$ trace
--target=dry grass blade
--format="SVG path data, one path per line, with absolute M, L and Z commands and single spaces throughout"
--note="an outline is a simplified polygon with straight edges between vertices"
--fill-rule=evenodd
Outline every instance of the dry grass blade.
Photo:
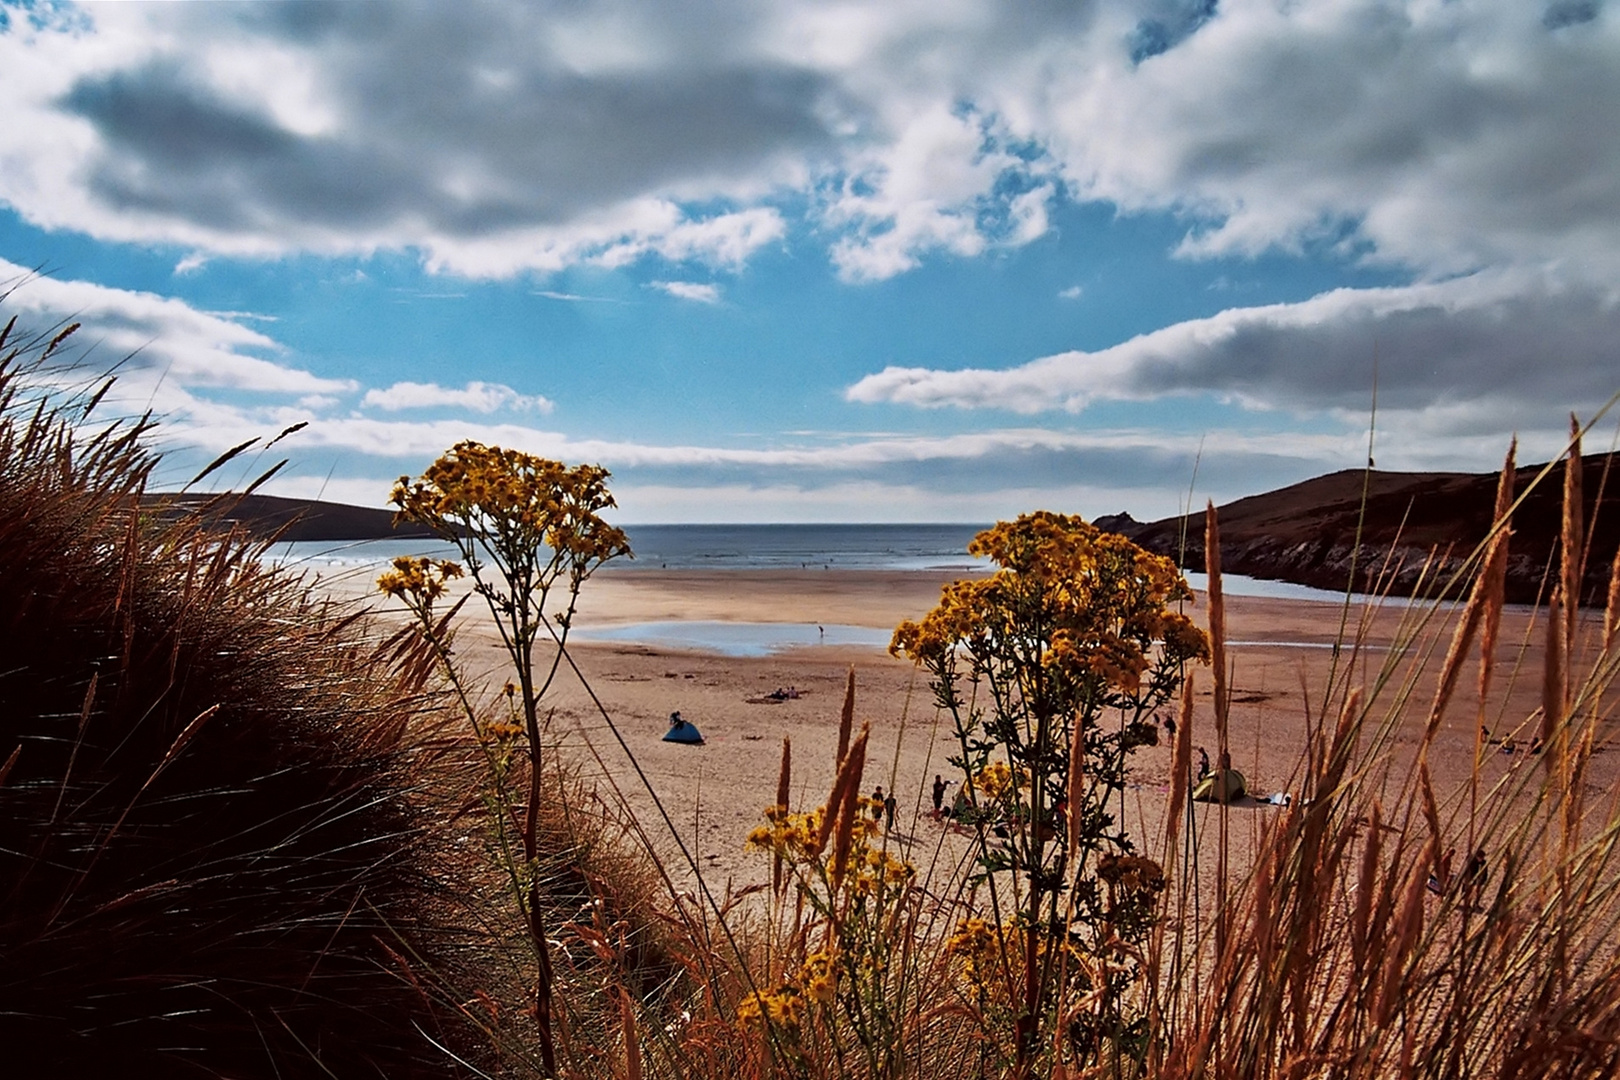
M 1219 753 L 1224 756 L 1228 751 L 1227 729 L 1229 698 L 1227 690 L 1225 608 L 1221 568 L 1220 533 L 1216 508 L 1211 500 L 1206 507 L 1206 527 L 1205 552 L 1209 609 L 1209 631 L 1214 684 L 1213 703 L 1216 720 Z
M 1581 429 L 1578 419 L 1572 414 L 1570 418 L 1571 435 L 1565 463 L 1561 533 L 1561 580 L 1565 608 L 1564 655 L 1572 656 L 1582 597 L 1583 560 L 1584 548 Z M 1568 684 L 1564 691 L 1567 699 Z
M 1475 582 L 1463 614 L 1456 627 L 1442 666 L 1442 671 L 1423 738 L 1420 755 L 1425 755 L 1437 732 L 1455 688 L 1470 648 L 1488 603 L 1487 596 L 1491 587 L 1491 580 L 1482 574 Z
M 1557 776 L 1562 760 L 1562 741 L 1568 704 L 1566 693 L 1567 681 L 1562 588 L 1554 591 L 1547 610 L 1547 633 L 1541 697 L 1541 721 L 1539 737 L 1543 748 L 1543 763 L 1550 776 Z
M 789 804 L 791 785 L 791 742 L 789 736 L 784 735 L 777 788 L 775 806 L 778 813 L 786 814 Z M 776 852 L 773 859 L 773 876 L 772 881 L 773 891 L 780 895 L 784 884 L 782 856 L 780 852 Z
M 847 868 L 856 822 L 862 811 L 859 791 L 869 737 L 869 725 L 863 725 L 862 731 L 852 744 L 840 775 L 841 798 L 836 811 L 837 820 L 833 854 L 832 877 L 835 882 L 841 882 Z M 829 806 L 829 816 L 833 815 L 833 808 Z
M 1422 927 L 1427 886 L 1427 867 L 1433 864 L 1437 857 L 1431 840 L 1425 849 L 1424 856 L 1409 869 L 1406 876 L 1406 887 L 1394 928 L 1394 935 L 1384 955 L 1384 966 L 1375 1008 L 1375 1024 L 1387 1028 L 1404 1001 L 1403 985 L 1414 948 L 1418 942 Z
M 840 717 L 835 768 L 840 768 L 848 751 L 852 731 L 855 707 L 855 670 L 852 664 L 847 673 L 846 690 Z
M 234 446 L 224 452 L 214 459 L 190 480 L 185 487 L 189 489 L 240 455 L 258 441 L 258 437 L 253 437 Z
M 818 853 L 826 848 L 827 843 L 839 821 L 842 809 L 847 800 L 858 795 L 861 771 L 864 766 L 865 741 L 868 729 L 863 725 L 862 734 L 843 757 L 827 802 L 822 812 L 819 828 L 813 850 Z M 856 761 L 856 747 L 860 749 L 860 761 Z
M 1355 982 L 1360 985 L 1369 972 L 1369 961 L 1381 951 L 1373 947 L 1373 928 L 1372 919 L 1378 887 L 1382 837 L 1382 814 L 1380 805 L 1374 801 L 1366 817 L 1366 828 L 1351 920 L 1350 936 L 1352 967 Z
M 1604 620 L 1602 649 L 1606 654 L 1613 651 L 1617 633 L 1620 633 L 1620 548 L 1617 548 L 1610 571 Z
M 1192 723 L 1194 696 L 1194 678 L 1190 671 L 1181 690 L 1180 713 L 1173 752 L 1168 811 L 1165 824 L 1165 839 L 1167 859 L 1173 858 L 1182 816 L 1191 782 Z
M 618 989 L 618 999 L 621 1034 L 625 1064 L 624 1080 L 642 1080 L 641 1042 L 638 1035 L 633 1004 L 627 991 L 621 985 Z

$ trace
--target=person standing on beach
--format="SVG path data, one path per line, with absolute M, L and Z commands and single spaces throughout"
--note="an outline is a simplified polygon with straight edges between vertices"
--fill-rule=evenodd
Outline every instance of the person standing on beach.
M 871 798 L 873 803 L 872 810 L 872 815 L 874 820 L 880 820 L 883 816 L 886 805 L 886 800 L 884 791 L 881 785 L 875 788 Z
M 886 826 L 890 831 L 894 828 L 897 806 L 897 800 L 892 791 L 886 798 L 883 805 L 886 817 Z
M 940 774 L 936 774 L 932 787 L 932 801 L 935 817 L 938 818 L 942 812 L 943 799 L 946 792 L 947 785 Z

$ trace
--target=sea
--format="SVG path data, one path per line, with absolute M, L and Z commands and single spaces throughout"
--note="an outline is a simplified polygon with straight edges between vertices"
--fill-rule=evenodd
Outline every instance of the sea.
M 877 570 L 958 570 L 969 572 L 987 565 L 966 553 L 967 543 L 987 526 L 975 524 L 896 525 L 892 524 L 641 525 L 625 527 L 635 558 L 611 561 L 601 572 L 618 573 L 668 569 L 745 570 L 816 569 Z M 303 542 L 279 545 L 269 553 L 274 561 L 313 570 L 382 566 L 400 555 L 454 558 L 452 546 L 429 540 L 387 540 L 350 542 Z
M 976 524 L 751 524 L 747 525 L 642 525 L 625 527 L 635 558 L 611 561 L 598 573 L 631 575 L 651 570 L 854 570 L 986 572 L 991 564 L 965 552 L 970 539 L 987 526 Z M 844 645 L 887 645 L 890 631 L 857 626 L 786 623 L 753 624 L 687 621 L 666 621 L 594 628 L 582 624 L 575 634 L 582 639 L 620 641 L 738 656 L 760 656 L 793 648 Z M 400 555 L 455 559 L 455 548 L 438 541 L 390 539 L 346 542 L 300 542 L 274 546 L 266 555 L 268 561 L 325 576 L 374 575 Z M 1222 580 L 1228 595 L 1343 602 L 1344 594 L 1279 582 L 1226 575 Z M 1194 588 L 1204 588 L 1204 575 L 1190 572 L 1186 576 Z

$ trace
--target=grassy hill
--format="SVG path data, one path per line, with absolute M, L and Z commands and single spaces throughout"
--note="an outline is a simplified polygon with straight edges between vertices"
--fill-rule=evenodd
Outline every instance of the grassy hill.
M 1442 575 L 1458 566 L 1489 531 L 1497 474 L 1370 472 L 1344 470 L 1218 506 L 1223 567 L 1229 572 L 1335 590 L 1354 585 L 1359 591 L 1387 588 L 1396 595 L 1409 595 L 1419 586 L 1422 569 L 1432 553 Z M 1541 592 L 1544 573 L 1558 553 L 1564 468 L 1559 462 L 1525 500 L 1514 518 L 1507 589 L 1510 602 L 1532 602 Z M 1609 474 L 1619 455 L 1590 455 L 1583 458 L 1584 517 L 1589 533 L 1583 604 L 1602 604 L 1620 535 L 1620 477 Z M 1177 558 L 1187 568 L 1204 566 L 1204 511 L 1145 524 L 1116 519 L 1111 526 L 1150 550 Z M 1522 494 L 1545 466 L 1532 464 L 1516 471 L 1516 490 Z
M 311 500 L 262 495 L 154 493 L 143 498 L 143 507 L 177 518 L 195 515 L 208 527 L 241 526 L 253 536 L 261 538 L 275 537 L 284 542 L 311 541 L 344 541 L 378 539 L 410 539 L 434 535 L 423 525 L 408 522 L 395 525 L 390 510 Z

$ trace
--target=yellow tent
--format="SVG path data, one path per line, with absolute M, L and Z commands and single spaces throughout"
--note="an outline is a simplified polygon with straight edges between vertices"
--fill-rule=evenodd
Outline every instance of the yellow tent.
M 1217 769 L 1197 782 L 1193 790 L 1192 797 L 1195 801 L 1229 803 L 1246 795 L 1246 782 L 1241 773 L 1234 769 Z

